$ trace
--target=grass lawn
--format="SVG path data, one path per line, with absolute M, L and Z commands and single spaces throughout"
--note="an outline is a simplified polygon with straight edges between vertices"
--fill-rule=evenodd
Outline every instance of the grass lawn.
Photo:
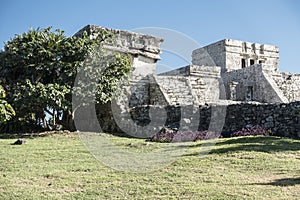
M 172 163 L 156 171 L 147 173 L 130 173 L 115 170 L 96 160 L 86 148 L 80 139 L 78 133 L 70 133 L 68 134 L 55 134 L 43 137 L 37 137 L 27 138 L 27 143 L 23 145 L 9 145 L 17 139 L 0 139 L 0 199 L 300 199 L 300 140 L 285 139 L 276 137 L 243 137 L 224 139 L 219 139 L 211 152 L 201 157 L 198 153 L 202 149 L 201 145 L 210 141 L 183 143 L 189 146 L 187 152 Z M 148 144 L 142 139 L 122 138 L 103 134 L 103 136 L 111 139 L 114 143 L 127 150 L 136 152 L 155 149 L 163 144 L 153 143 Z

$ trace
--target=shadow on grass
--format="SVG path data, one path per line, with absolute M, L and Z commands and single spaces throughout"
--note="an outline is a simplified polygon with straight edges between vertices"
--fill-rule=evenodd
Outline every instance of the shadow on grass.
M 232 144 L 232 145 L 228 147 L 220 148 L 213 150 L 217 153 L 223 153 L 241 151 L 253 151 L 271 153 L 269 152 L 291 151 L 299 151 L 300 149 L 300 141 L 291 139 L 276 137 L 268 136 L 270 137 L 259 136 L 253 137 L 241 137 L 235 138 L 217 143 L 217 147 Z
M 61 131 L 45 131 L 41 132 L 25 133 L 5 133 L 0 133 L 0 139 L 14 139 L 25 138 L 23 139 L 30 138 L 45 137 L 50 136 L 56 134 L 70 134 L 77 133 L 79 132 Z M 115 136 L 127 138 L 137 138 L 133 136 L 132 136 L 122 133 L 107 133 L 113 136 Z M 84 134 L 84 132 L 81 133 Z
M 288 178 L 278 179 L 268 183 L 257 183 L 257 185 L 265 185 L 280 186 L 291 186 L 300 185 L 300 177 L 295 177 L 297 178 Z
M 273 152 L 290 151 L 300 151 L 300 140 L 296 140 L 285 138 L 276 137 L 270 136 L 252 136 L 248 137 L 241 137 L 231 138 L 226 140 L 222 140 L 218 141 L 210 152 L 210 154 L 223 154 L 244 151 L 252 151 L 269 153 Z M 200 143 L 197 144 L 188 146 L 191 148 L 200 147 L 204 144 Z M 192 156 L 199 155 L 196 153 L 194 154 L 188 154 L 185 156 Z
M 73 132 L 65 131 L 43 131 L 45 132 L 28 133 L 17 133 L 19 134 L 15 133 L 8 134 L 6 133 L 7 134 L 0 133 L 0 139 L 12 139 L 25 138 L 29 138 L 44 137 L 49 136 L 55 134 L 68 134 Z

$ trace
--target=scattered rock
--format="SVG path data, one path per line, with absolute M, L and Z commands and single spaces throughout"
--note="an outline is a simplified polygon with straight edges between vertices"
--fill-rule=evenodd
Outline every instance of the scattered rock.
M 26 143 L 25 139 L 19 139 L 12 144 L 14 145 L 21 145 Z

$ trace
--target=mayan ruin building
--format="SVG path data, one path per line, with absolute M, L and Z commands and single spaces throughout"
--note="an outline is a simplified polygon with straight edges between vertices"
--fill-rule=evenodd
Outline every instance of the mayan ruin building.
M 223 131 L 231 131 L 246 126 L 259 124 L 276 132 L 284 130 L 287 134 L 291 134 L 296 137 L 300 137 L 299 124 L 299 117 L 295 116 L 299 107 L 300 95 L 300 74 L 293 74 L 279 71 L 279 47 L 271 45 L 253 43 L 229 39 L 225 39 L 195 50 L 192 53 L 192 65 L 186 66 L 159 74 L 155 74 L 156 64 L 160 58 L 161 50 L 160 46 L 163 42 L 163 38 L 137 33 L 127 31 L 103 28 L 98 26 L 88 25 L 78 32 L 78 36 L 85 30 L 91 37 L 97 29 L 104 29 L 110 31 L 115 35 L 116 41 L 113 45 L 108 43 L 105 48 L 115 51 L 126 53 L 132 56 L 132 63 L 134 70 L 131 79 L 130 95 L 128 101 L 128 108 L 135 109 L 139 107 L 152 106 L 179 107 L 192 105 L 200 108 L 206 105 L 212 106 L 226 103 L 227 109 L 225 124 Z M 113 129 L 111 124 L 106 121 L 103 126 L 105 130 Z M 201 122 L 197 129 L 205 129 L 205 122 Z M 172 121 L 169 116 L 167 121 Z M 249 108 L 245 111 L 245 107 Z M 240 114 L 241 116 L 234 116 Z

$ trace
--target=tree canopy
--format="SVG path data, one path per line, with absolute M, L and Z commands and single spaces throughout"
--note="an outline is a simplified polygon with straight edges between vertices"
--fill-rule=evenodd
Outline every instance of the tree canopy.
M 7 103 L 6 99 L 5 101 L 6 95 L 6 93 L 2 86 L 0 84 L 0 123 L 2 122 L 6 122 L 6 121 L 11 119 L 15 114 L 15 112 L 11 105 Z
M 93 72 L 88 76 L 98 76 L 97 83 L 83 83 L 77 87 L 91 87 L 86 84 L 96 84 L 95 102 L 107 102 L 113 97 L 115 92 L 119 88 L 117 83 L 123 78 L 132 70 L 130 56 L 114 52 L 108 53 L 102 47 L 105 41 L 109 39 L 113 39 L 113 35 L 105 30 L 99 30 L 95 39 L 91 39 L 85 31 L 81 37 L 68 37 L 64 35 L 64 31 L 58 29 L 52 32 L 50 27 L 45 29 L 30 30 L 22 35 L 17 35 L 5 44 L 4 50 L 0 52 L 0 84 L 4 87 L 7 92 L 7 100 L 15 109 L 16 115 L 8 125 L 10 131 L 23 131 L 19 124 L 23 124 L 32 125 L 46 129 L 61 129 L 76 130 L 73 123 L 72 100 L 72 92 L 80 91 L 73 88 L 76 75 L 81 70 L 86 71 L 88 75 L 92 70 Z M 101 66 L 94 63 L 101 62 Z M 100 68 L 96 70 L 91 68 Z

